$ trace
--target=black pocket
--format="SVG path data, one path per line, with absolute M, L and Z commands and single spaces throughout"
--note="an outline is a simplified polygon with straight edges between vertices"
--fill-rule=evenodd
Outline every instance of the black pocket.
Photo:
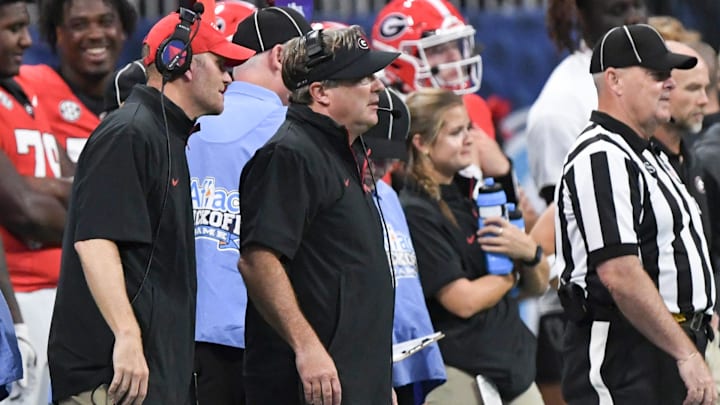
M 584 292 L 579 285 L 572 283 L 561 284 L 558 290 L 558 296 L 565 312 L 567 319 L 576 323 L 585 323 L 591 321 L 591 317 Z

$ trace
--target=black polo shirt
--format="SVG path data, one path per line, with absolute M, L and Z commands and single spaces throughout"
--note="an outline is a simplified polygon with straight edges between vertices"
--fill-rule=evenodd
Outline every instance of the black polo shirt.
M 486 264 L 485 253 L 476 241 L 478 227 L 477 210 L 472 200 L 467 197 L 455 183 L 441 186 L 441 196 L 452 212 L 459 226 L 456 226 L 441 213 L 439 204 L 435 201 L 413 181 L 408 180 L 400 195 L 416 254 L 419 274 L 431 319 L 436 330 L 442 331 L 447 335 L 439 343 L 445 363 L 473 375 L 482 374 L 496 384 L 503 399 L 511 400 L 526 390 L 535 379 L 535 362 L 536 340 L 520 319 L 517 302 L 506 294 L 499 302 L 489 309 L 479 312 L 467 319 L 463 319 L 446 310 L 436 297 L 437 293 L 449 283 L 462 278 L 473 280 L 488 274 Z
M 123 267 L 127 293 L 141 329 L 145 356 L 149 369 L 149 386 L 145 404 L 184 404 L 187 399 L 193 362 L 196 282 L 194 243 L 188 169 L 184 149 L 194 123 L 171 100 L 165 99 L 171 158 L 171 172 L 168 180 L 168 146 L 158 90 L 144 86 L 136 86 L 123 107 L 106 117 L 92 134 L 78 160 L 63 244 L 61 269 L 49 340 L 48 354 L 54 400 L 62 400 L 112 380 L 113 372 L 112 359 L 114 338 L 89 291 L 78 256 L 73 245 L 77 240 L 106 239 L 117 243 Z M 159 221 L 160 225 L 150 268 L 146 271 L 152 244 Z M 163 199 L 166 188 L 168 192 L 164 209 Z
M 694 153 L 689 149 L 687 144 L 682 139 L 680 145 L 680 151 L 677 155 L 671 151 L 661 142 L 655 138 L 651 138 L 651 147 L 655 148 L 657 152 L 661 152 L 668 156 L 668 160 L 690 193 L 699 205 L 702 216 L 703 229 L 709 244 L 711 240 L 711 233 L 710 216 L 707 197 L 703 177 L 703 172 L 701 162 L 696 158 Z
M 711 240 L 710 249 L 710 254 L 715 273 L 715 279 L 716 285 L 720 285 L 720 213 L 717 207 L 720 200 L 720 151 L 720 124 L 715 124 L 710 127 L 693 147 L 692 153 L 696 160 L 702 174 L 702 188 L 704 189 L 708 207 L 715 208 L 707 210 Z M 720 288 L 716 288 L 716 293 L 715 310 L 720 312 Z
M 359 141 L 349 146 L 347 131 L 327 116 L 315 113 L 307 106 L 291 104 L 285 121 L 271 140 L 259 150 L 244 168 L 241 179 L 241 251 L 251 245 L 258 245 L 275 251 L 284 265 L 302 311 L 335 362 L 342 386 L 343 404 L 387 404 L 390 398 L 393 301 L 392 279 L 383 243 L 383 234 L 378 214 L 370 194 L 363 185 L 361 163 L 355 157 Z M 246 336 L 245 369 L 247 375 L 264 376 L 296 374 L 294 354 L 290 348 L 258 312 L 253 302 L 249 299 L 246 317 Z

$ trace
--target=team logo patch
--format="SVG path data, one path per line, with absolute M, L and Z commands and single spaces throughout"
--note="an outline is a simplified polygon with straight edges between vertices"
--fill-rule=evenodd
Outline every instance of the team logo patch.
M 696 176 L 694 179 L 694 183 L 695 187 L 701 194 L 705 194 L 706 193 L 705 186 L 704 182 L 701 176 Z
M 215 25 L 216 27 L 219 31 L 224 33 L 225 31 L 226 24 L 225 20 L 221 17 L 216 17 Z
M 405 15 L 398 13 L 391 13 L 381 22 L 380 27 L 380 35 L 386 39 L 391 40 L 401 35 L 408 27 L 407 17 Z
M 369 47 L 367 41 L 364 39 L 366 38 L 360 37 L 357 42 L 359 50 L 360 49 L 366 50 L 370 48 Z
M 650 162 L 644 162 L 644 165 L 649 174 L 654 174 L 656 173 L 656 169 L 654 168 Z
M 12 110 L 13 106 L 13 104 L 8 95 L 3 92 L 0 92 L 0 104 L 4 107 L 9 110 Z
M 63 100 L 59 105 L 59 110 L 60 114 L 65 121 L 69 122 L 73 122 L 77 121 L 80 117 L 81 111 L 80 106 L 75 102 L 71 100 Z

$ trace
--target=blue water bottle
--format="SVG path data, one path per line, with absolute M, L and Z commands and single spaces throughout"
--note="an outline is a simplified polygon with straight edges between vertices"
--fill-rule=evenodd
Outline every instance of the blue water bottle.
M 514 225 L 521 230 L 525 232 L 525 227 L 524 220 L 522 215 L 522 211 L 519 210 L 514 203 L 507 203 L 506 205 L 507 209 L 508 217 L 509 222 Z
M 506 195 L 500 184 L 496 184 L 492 178 L 486 178 L 484 182 L 483 186 L 479 188 L 476 202 L 478 210 L 478 229 L 482 229 L 484 225 L 484 219 L 490 217 L 507 217 L 506 205 L 507 201 Z M 513 268 L 513 261 L 506 255 L 486 252 L 487 269 L 490 274 L 503 275 L 509 274 Z

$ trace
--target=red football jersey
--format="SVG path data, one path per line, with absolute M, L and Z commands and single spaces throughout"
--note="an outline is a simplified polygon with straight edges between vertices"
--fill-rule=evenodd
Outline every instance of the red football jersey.
M 61 177 L 61 171 L 58 144 L 50 128 L 50 123 L 41 108 L 34 108 L 34 115 L 30 114 L 21 103 L 0 86 L 0 148 L 14 165 L 18 173 L 24 176 L 45 177 Z M 32 249 L 1 226 L 0 233 L 2 237 L 10 276 L 15 291 L 27 292 L 39 289 L 56 287 L 59 275 L 61 248 L 50 248 Z M 36 106 L 37 95 L 26 92 L 29 99 Z
M 494 123 L 493 125 L 492 113 L 487 103 L 483 98 L 476 94 L 464 94 L 462 97 L 470 119 L 473 124 L 483 130 L 490 138 L 495 139 L 496 137 Z
M 54 69 L 47 65 L 29 65 L 21 67 L 17 80 L 25 89 L 34 89 L 39 95 L 39 107 L 45 111 L 50 121 L 51 128 L 61 146 L 67 150 L 68 155 L 73 162 L 77 162 L 80 153 L 92 131 L 99 125 L 99 118 L 78 99 L 65 81 Z

